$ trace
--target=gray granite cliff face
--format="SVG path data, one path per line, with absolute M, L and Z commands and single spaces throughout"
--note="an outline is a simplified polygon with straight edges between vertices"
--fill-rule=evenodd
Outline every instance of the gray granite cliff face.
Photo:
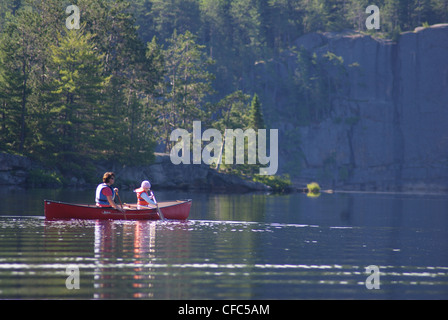
M 315 180 L 332 187 L 372 190 L 393 190 L 426 189 L 448 190 L 448 23 L 425 28 L 419 28 L 412 32 L 403 33 L 397 42 L 375 39 L 370 36 L 351 32 L 341 33 L 308 34 L 298 39 L 295 45 L 319 56 L 329 51 L 343 58 L 347 72 L 343 77 L 344 87 L 337 97 L 332 98 L 330 114 L 317 123 L 300 126 L 281 118 L 272 124 L 272 128 L 279 127 L 280 133 L 294 129 L 301 142 L 295 147 L 287 138 L 279 139 L 280 166 L 295 152 L 300 155 L 297 164 L 301 169 L 294 181 L 299 184 Z M 296 68 L 292 59 L 276 70 L 286 73 Z M 282 109 L 282 99 L 275 96 L 274 90 L 267 92 L 277 104 L 278 109 Z

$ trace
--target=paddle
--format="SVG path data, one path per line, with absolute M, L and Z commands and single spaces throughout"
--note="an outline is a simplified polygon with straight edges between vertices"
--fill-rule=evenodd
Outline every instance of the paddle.
M 150 192 L 152 199 L 153 197 L 154 202 L 156 205 L 159 216 L 162 221 L 165 220 L 165 219 L 159 207 L 155 197 L 152 190 Z
M 121 208 L 123 211 L 123 213 L 126 220 L 126 214 L 124 208 L 123 210 L 123 205 L 120 197 L 117 191 L 116 194 L 121 206 Z

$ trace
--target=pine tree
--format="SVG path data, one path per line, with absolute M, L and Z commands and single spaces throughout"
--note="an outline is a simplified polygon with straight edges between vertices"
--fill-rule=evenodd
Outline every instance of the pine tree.
M 54 159 L 65 164 L 67 169 L 75 169 L 68 164 L 79 163 L 80 159 L 97 156 L 103 152 L 107 152 L 110 145 L 110 136 L 108 132 L 108 124 L 109 110 L 103 105 L 99 103 L 102 99 L 101 92 L 109 78 L 103 75 L 102 57 L 97 51 L 91 40 L 93 35 L 83 30 L 66 30 L 65 35 L 61 35 L 58 45 L 51 46 L 53 68 L 58 71 L 54 76 L 51 93 L 51 103 L 52 131 L 58 134 L 53 142 L 53 155 Z
M 302 0 L 301 3 L 305 11 L 305 15 L 303 20 L 305 32 L 322 31 L 336 31 L 341 29 L 346 26 L 344 9 L 345 11 L 344 1 L 338 0 Z
M 183 34 L 178 34 L 175 31 L 169 42 L 169 46 L 164 52 L 164 58 L 166 65 L 166 74 L 167 80 L 163 88 L 160 88 L 165 98 L 160 111 L 164 114 L 163 125 L 163 134 L 166 151 L 170 150 L 171 144 L 169 140 L 170 133 L 173 129 L 178 128 L 190 129 L 192 126 L 192 120 L 204 120 L 208 112 L 207 107 L 206 98 L 213 93 L 211 83 L 214 77 L 207 69 L 213 61 L 207 58 L 203 51 L 204 46 L 197 44 L 193 34 L 188 31 Z
M 234 38 L 233 40 L 234 27 L 230 10 L 230 1 L 224 0 L 201 0 L 200 7 L 202 27 L 200 31 L 199 39 L 201 43 L 207 46 L 207 52 L 211 59 L 216 60 L 216 64 L 210 67 L 210 71 L 214 73 L 216 77 L 216 81 L 214 83 L 214 87 L 217 91 L 222 92 L 223 96 L 235 90 L 234 84 L 236 71 L 241 73 L 241 69 L 237 70 L 238 66 L 234 63 L 237 58 L 237 53 L 234 47 Z
M 253 128 L 255 130 L 262 129 L 266 128 L 265 127 L 262 110 L 261 103 L 257 94 L 254 94 L 249 113 L 249 128 Z
M 385 0 L 384 6 L 381 9 L 382 17 L 384 18 L 382 23 L 385 27 L 384 29 L 391 35 L 395 38 L 401 31 L 412 30 L 417 26 L 413 22 L 413 17 L 415 12 L 415 5 L 414 1 L 402 0 Z
M 276 53 L 283 48 L 288 46 L 303 33 L 303 25 L 302 23 L 305 11 L 298 0 L 269 0 L 263 10 L 261 12 L 267 47 L 274 48 Z
M 104 89 L 104 99 L 103 104 L 107 104 L 111 107 L 110 118 L 110 130 L 115 132 L 112 136 L 113 141 L 109 159 L 128 163 L 135 162 L 135 156 L 151 161 L 152 154 L 150 154 L 148 145 L 152 145 L 152 140 L 148 139 L 151 129 L 147 119 L 152 117 L 144 114 L 149 111 L 148 101 L 154 95 L 155 87 L 161 80 L 162 74 L 160 61 L 153 61 L 154 57 L 147 54 L 147 47 L 138 36 L 137 27 L 129 8 L 129 2 L 121 0 L 80 0 L 79 5 L 84 13 L 83 18 L 86 24 L 86 29 L 95 35 L 92 39 L 103 56 L 104 74 L 111 77 L 109 83 Z M 147 5 L 140 2 L 139 5 Z
M 8 34 L 5 32 L 0 40 L 0 114 L 1 118 L 0 131 L 0 150 L 8 152 L 18 152 L 18 145 L 20 129 L 20 115 L 21 89 L 23 82 L 20 70 L 16 65 L 13 58 L 17 48 Z
M 32 86 L 31 81 L 38 54 L 36 47 L 38 47 L 38 36 L 36 32 L 36 28 L 39 24 L 39 16 L 33 11 L 26 8 L 18 10 L 16 15 L 6 27 L 3 36 L 0 48 L 2 59 L 2 64 L 1 71 L 3 80 L 1 86 L 5 89 L 2 100 L 3 108 L 4 129 L 9 117 L 9 125 L 10 132 L 16 132 L 17 136 L 12 140 L 10 145 L 15 152 L 23 153 L 27 147 L 28 130 L 27 125 L 29 109 L 29 98 Z
M 439 23 L 444 22 L 444 23 L 448 22 L 448 0 L 432 0 L 431 21 L 431 23 Z
M 425 23 L 432 23 L 433 21 L 433 17 L 431 16 L 432 10 L 433 5 L 432 0 L 414 0 L 414 7 L 412 11 L 411 10 L 412 23 L 412 27 L 422 26 Z
M 218 161 L 217 169 L 224 169 L 235 168 L 235 161 L 233 161 L 234 165 L 230 166 L 225 164 L 225 153 L 223 152 L 225 139 L 226 139 L 226 129 L 246 129 L 249 125 L 249 104 L 250 96 L 238 90 L 220 100 L 214 107 L 214 115 L 219 119 L 213 122 L 212 127 L 217 129 L 221 132 L 223 140 L 222 149 L 220 153 L 220 161 Z M 242 168 L 240 164 L 239 168 Z
M 366 9 L 369 4 L 368 0 L 347 0 L 346 9 L 346 18 L 352 26 L 353 26 L 359 31 L 365 30 L 365 23 L 367 16 L 365 12 Z
M 139 31 L 144 42 L 149 42 L 154 35 L 164 44 L 171 36 L 176 29 L 178 33 L 184 33 L 187 31 L 197 34 L 199 30 L 201 21 L 200 16 L 200 1 L 196 0 L 138 0 L 135 5 L 133 0 L 133 6 L 147 10 L 145 11 L 134 11 L 138 24 L 142 27 Z
M 240 89 L 228 95 L 222 99 L 214 105 L 214 110 L 213 117 L 218 119 L 212 122 L 211 126 L 221 131 L 223 135 L 226 128 L 231 128 L 229 129 L 245 128 L 249 127 L 248 115 L 250 96 L 243 93 Z

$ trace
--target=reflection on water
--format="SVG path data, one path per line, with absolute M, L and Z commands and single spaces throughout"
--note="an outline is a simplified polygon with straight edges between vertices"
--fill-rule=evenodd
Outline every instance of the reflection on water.
M 189 221 L 45 221 L 35 198 L 52 198 L 39 193 L 20 208 L 19 202 L 14 202 L 15 192 L 11 192 L 0 211 L 3 215 L 0 219 L 0 298 L 75 298 L 100 299 L 135 298 L 158 299 L 311 299 L 329 298 L 396 299 L 448 299 L 448 237 L 447 224 L 448 200 L 443 197 L 429 196 L 377 195 L 355 194 L 323 195 L 315 200 L 302 195 L 273 196 L 259 195 L 216 195 L 206 194 L 188 195 L 194 200 Z M 378 265 L 381 285 L 380 290 L 368 290 L 364 284 L 368 276 L 365 269 L 368 265 Z M 80 269 L 80 289 L 68 290 L 65 285 L 67 277 L 66 268 L 72 266 Z M 89 202 L 90 193 L 73 192 L 77 202 Z M 161 193 L 159 198 L 171 199 L 185 197 L 179 194 Z M 74 201 L 65 199 L 71 192 L 61 192 L 55 200 Z
M 114 298 L 114 294 L 115 288 L 113 284 L 118 282 L 125 275 L 135 291 L 131 295 L 132 298 L 152 298 L 154 294 L 150 291 L 146 292 L 145 287 L 151 288 L 154 278 L 152 269 L 142 267 L 143 264 L 155 258 L 155 223 L 151 223 L 138 221 L 132 224 L 124 224 L 119 232 L 115 225 L 107 221 L 96 221 L 94 228 L 94 257 L 95 267 L 93 270 L 93 287 L 96 289 L 93 294 L 93 298 Z M 116 237 L 120 235 L 122 232 L 122 243 L 117 243 Z M 118 269 L 121 270 L 129 270 L 125 273 L 121 272 L 117 273 L 113 271 Z M 118 252 L 122 252 L 120 260 L 115 259 Z M 133 262 L 125 264 L 128 259 Z

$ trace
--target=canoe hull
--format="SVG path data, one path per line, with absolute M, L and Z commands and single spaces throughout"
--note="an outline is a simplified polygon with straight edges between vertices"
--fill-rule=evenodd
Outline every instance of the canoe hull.
M 124 213 L 112 208 L 103 208 L 93 205 L 73 204 L 49 200 L 44 200 L 44 206 L 45 216 L 47 220 L 89 219 L 98 220 L 98 219 L 105 220 L 111 219 L 114 220 L 159 220 L 160 218 L 156 208 L 137 209 L 137 205 L 124 205 L 125 212 Z M 165 219 L 176 220 L 184 220 L 188 219 L 189 214 L 192 202 L 189 198 L 188 200 L 182 200 L 162 202 L 159 203 L 159 207 Z

